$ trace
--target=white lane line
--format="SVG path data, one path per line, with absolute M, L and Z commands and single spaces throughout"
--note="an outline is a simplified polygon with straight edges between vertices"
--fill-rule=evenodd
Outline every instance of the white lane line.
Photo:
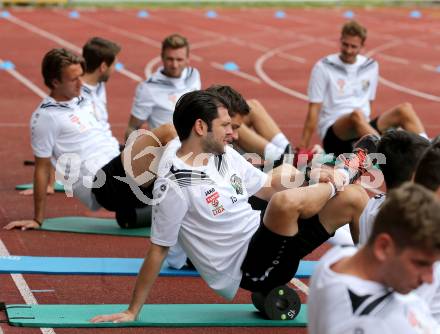
M 38 303 L 35 297 L 31 291 L 25 280 L 21 274 L 10 274 L 16 286 L 24 300 L 26 304 L 31 305 L 39 304 Z M 2 240 L 0 240 L 0 256 L 10 256 L 10 254 Z M 43 334 L 55 334 L 55 331 L 51 328 L 39 328 Z
M 145 78 L 149 78 L 150 76 L 153 72 L 154 67 L 161 62 L 161 58 L 162 57 L 158 56 L 149 61 L 146 65 L 144 71 Z
M 270 86 L 289 95 L 297 98 L 304 101 L 308 101 L 307 95 L 284 86 L 269 77 L 265 72 L 263 68 L 264 62 L 275 55 L 279 52 L 284 50 L 289 49 L 300 47 L 310 43 L 314 40 L 304 40 L 306 41 L 297 42 L 286 45 L 272 50 L 264 54 L 259 58 L 257 60 L 255 64 L 255 69 L 258 76 L 266 83 Z
M 405 43 L 418 47 L 426 48 L 429 47 L 429 44 L 427 43 L 415 40 L 410 40 Z
M 24 21 L 10 14 L 6 19 L 13 23 L 18 25 L 25 29 L 55 42 L 61 46 L 69 49 L 79 54 L 82 54 L 82 49 L 78 46 L 69 42 L 62 38 L 40 28 L 34 25 Z M 137 75 L 136 74 L 125 69 L 116 71 L 136 81 L 142 81 L 142 78 Z
M 224 37 L 219 37 L 221 38 L 214 39 L 193 43 L 191 44 L 191 48 L 192 50 L 202 48 L 204 48 L 220 44 L 224 43 L 227 39 Z
M 291 283 L 295 286 L 306 295 L 310 294 L 309 293 L 309 287 L 304 283 L 298 279 L 297 278 L 293 278 L 290 282 Z
M 225 70 L 223 65 L 219 63 L 214 62 L 210 62 L 210 65 L 215 68 L 226 72 L 240 77 L 248 80 L 258 84 L 261 84 L 261 80 L 257 77 L 253 75 L 246 73 L 242 71 L 229 71 Z
M 428 100 L 436 102 L 440 102 L 440 97 L 426 93 L 421 92 L 404 86 L 400 85 L 388 80 L 381 76 L 380 75 L 379 81 L 386 86 L 399 91 L 415 96 Z
M 377 47 L 370 50 L 366 53 L 366 56 L 371 56 L 375 54 L 402 44 L 402 40 L 398 39 L 396 39 L 394 40 L 383 44 Z
M 13 23 L 22 27 L 23 28 L 39 35 L 55 42 L 60 45 L 78 53 L 81 53 L 81 49 L 77 46 L 55 35 L 37 27 L 34 25 L 24 21 L 12 15 L 9 15 L 6 19 Z
M 376 54 L 381 58 L 382 58 L 388 61 L 400 64 L 408 65 L 409 63 L 410 62 L 406 59 L 401 58 L 399 57 L 391 56 L 386 54 L 380 53 Z
M 422 63 L 421 68 L 428 71 L 437 72 L 437 67 L 427 64 L 423 64 Z
M 20 82 L 35 93 L 36 94 L 42 98 L 43 98 L 48 95 L 47 94 L 47 93 L 42 90 L 31 81 L 18 72 L 14 69 L 7 69 L 6 72 L 7 72 L 14 77 Z M 4 62 L 1 58 L 0 60 L 0 65 Z
M 82 15 L 79 19 L 91 25 L 102 28 L 111 32 L 113 32 L 129 38 L 135 40 L 139 41 L 143 43 L 154 47 L 159 48 L 161 47 L 161 43 L 148 37 L 127 31 L 128 30 L 118 28 L 114 26 L 107 24 L 95 19 L 90 19 L 83 16 Z
M 0 123 L 0 128 L 20 128 L 25 127 L 25 128 L 29 127 L 29 124 L 27 123 Z M 126 128 L 127 124 L 125 123 L 112 123 L 112 128 L 115 127 L 122 128 Z

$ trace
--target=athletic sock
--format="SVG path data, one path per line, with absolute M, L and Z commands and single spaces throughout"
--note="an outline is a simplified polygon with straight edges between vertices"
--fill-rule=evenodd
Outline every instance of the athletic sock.
M 285 150 L 286 146 L 290 144 L 290 143 L 286 136 L 282 133 L 279 133 L 273 137 L 271 141 L 272 144 L 283 150 Z
M 274 161 L 279 159 L 284 152 L 284 149 L 282 149 L 278 147 L 271 143 L 269 143 L 265 146 L 264 153 L 264 158 L 265 160 Z
M 418 136 L 420 136 L 428 140 L 430 140 L 430 139 L 427 134 L 426 132 L 422 132 L 418 134 L 420 135 Z

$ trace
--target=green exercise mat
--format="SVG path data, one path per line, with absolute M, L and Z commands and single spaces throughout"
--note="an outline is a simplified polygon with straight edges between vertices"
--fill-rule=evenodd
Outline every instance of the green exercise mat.
M 97 315 L 115 313 L 127 309 L 127 305 L 23 305 L 12 304 L 5 307 L 9 323 L 14 326 L 29 327 L 54 328 L 67 327 L 71 328 L 80 327 L 217 327 L 230 327 L 234 326 L 251 327 L 305 327 L 307 323 L 307 305 L 302 305 L 299 315 L 293 320 L 265 320 L 252 304 L 148 304 L 143 307 L 137 321 L 125 323 L 90 323 L 90 319 Z
M 61 217 L 45 219 L 41 228 L 42 230 L 53 231 L 98 234 L 127 236 L 142 237 L 150 237 L 150 227 L 140 228 L 136 228 L 126 229 L 120 228 L 115 219 L 96 218 L 88 217 L 69 216 L 67 217 Z
M 29 183 L 25 184 L 22 184 L 16 185 L 15 189 L 18 190 L 24 190 L 33 189 L 33 183 Z M 64 192 L 64 188 L 62 184 L 55 182 L 53 186 L 54 186 L 54 191 L 57 192 Z

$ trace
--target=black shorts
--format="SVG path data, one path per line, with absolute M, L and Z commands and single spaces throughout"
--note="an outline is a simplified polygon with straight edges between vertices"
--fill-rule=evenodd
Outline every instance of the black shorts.
M 351 153 L 353 149 L 353 144 L 360 138 L 356 138 L 349 140 L 342 140 L 336 136 L 333 130 L 333 126 L 329 127 L 323 140 L 323 147 L 326 153 L 333 153 L 336 157 L 343 153 Z M 369 122 L 369 123 L 375 130 L 379 131 L 377 125 L 378 117 L 377 117 Z
M 251 291 L 267 292 L 279 285 L 287 284 L 294 276 L 298 268 L 301 259 L 325 242 L 331 237 L 320 222 L 317 214 L 311 218 L 298 220 L 298 233 L 291 237 L 287 237 L 279 235 L 271 231 L 262 223 L 251 239 L 246 256 L 241 267 L 243 275 L 240 285 L 241 288 Z
M 101 206 L 110 211 L 117 211 L 144 207 L 148 204 L 140 200 L 135 194 L 130 187 L 130 185 L 123 181 L 117 179 L 114 176 L 127 177 L 122 163 L 121 156 L 119 155 L 102 167 L 100 171 L 105 174 L 105 183 L 100 187 L 93 187 L 92 192 L 95 196 L 97 201 Z M 151 199 L 152 199 L 152 191 L 154 183 L 147 188 L 139 187 L 143 194 Z M 95 175 L 95 183 L 97 179 Z

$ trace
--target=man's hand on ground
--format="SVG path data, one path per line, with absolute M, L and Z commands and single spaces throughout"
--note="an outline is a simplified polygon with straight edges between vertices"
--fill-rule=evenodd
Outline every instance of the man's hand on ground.
M 11 230 L 17 228 L 19 228 L 24 231 L 24 230 L 33 229 L 38 229 L 40 228 L 40 224 L 37 221 L 33 220 L 20 220 L 18 221 L 13 221 L 9 223 L 5 226 L 3 228 L 7 230 Z
M 125 311 L 120 313 L 105 315 L 100 315 L 93 317 L 95 318 L 90 319 L 90 322 L 94 323 L 105 322 L 111 322 L 116 323 L 134 321 L 136 317 L 133 313 L 128 310 Z

